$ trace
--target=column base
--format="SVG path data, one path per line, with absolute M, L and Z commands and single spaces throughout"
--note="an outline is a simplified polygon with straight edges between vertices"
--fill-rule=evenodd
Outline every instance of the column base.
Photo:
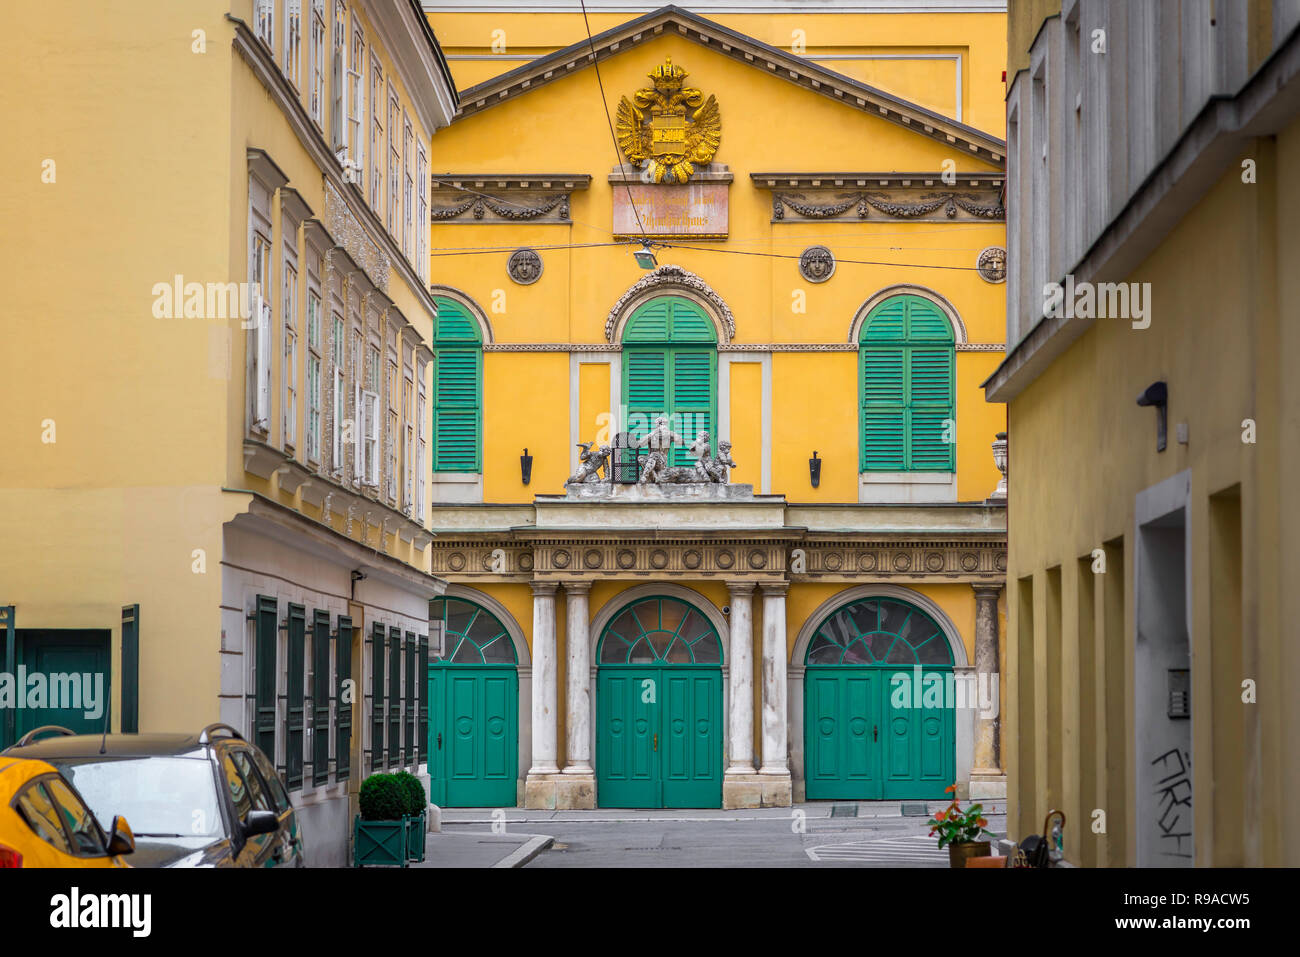
M 594 770 L 581 773 L 556 772 L 529 773 L 525 781 L 524 792 L 524 809 L 549 810 L 594 809 L 596 805 L 596 791 Z
M 969 800 L 976 801 L 992 799 L 1006 800 L 1007 796 L 1007 779 L 1004 771 L 992 770 L 972 769 L 969 783 Z
M 791 807 L 793 803 L 791 778 L 788 772 L 784 774 L 761 773 L 725 774 L 723 780 L 723 810 L 768 807 Z

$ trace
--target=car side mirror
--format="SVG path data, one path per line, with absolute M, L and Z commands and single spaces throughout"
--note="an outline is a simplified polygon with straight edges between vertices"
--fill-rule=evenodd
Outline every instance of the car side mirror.
M 242 830 L 245 838 L 251 837 L 276 831 L 279 826 L 279 817 L 274 811 L 264 810 L 252 810 L 243 821 Z
M 125 817 L 119 815 L 114 817 L 111 826 L 111 834 L 107 849 L 109 854 L 114 856 L 124 854 L 134 853 L 135 847 L 133 833 Z

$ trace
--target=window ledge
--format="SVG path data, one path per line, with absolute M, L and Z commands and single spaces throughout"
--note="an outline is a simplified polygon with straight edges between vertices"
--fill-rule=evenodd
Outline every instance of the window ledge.
M 889 504 L 919 504 L 957 502 L 956 472 L 899 472 L 868 471 L 860 473 L 858 503 Z

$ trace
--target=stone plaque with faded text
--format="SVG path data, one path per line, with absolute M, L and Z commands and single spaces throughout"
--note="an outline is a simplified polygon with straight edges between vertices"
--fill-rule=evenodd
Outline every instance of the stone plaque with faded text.
M 728 184 L 724 182 L 690 182 L 678 185 L 632 183 L 613 183 L 613 232 L 617 238 L 641 238 L 643 226 L 645 235 L 654 238 L 690 237 L 700 239 L 725 239 L 728 234 Z

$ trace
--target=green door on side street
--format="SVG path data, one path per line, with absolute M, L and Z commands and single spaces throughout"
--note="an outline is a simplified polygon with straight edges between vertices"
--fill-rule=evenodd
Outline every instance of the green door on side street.
M 602 635 L 598 651 L 596 796 L 601 807 L 648 808 L 712 808 L 721 807 L 722 773 L 722 645 L 716 630 L 701 612 L 677 598 L 657 597 L 639 600 L 615 616 Z
M 17 629 L 15 660 L 27 679 L 27 698 L 24 705 L 39 704 L 39 707 L 23 707 L 17 711 L 15 740 L 29 731 L 45 725 L 60 725 L 80 734 L 99 734 L 105 730 L 111 697 L 110 666 L 110 632 L 106 630 L 51 630 Z M 36 698 L 31 678 L 38 674 L 41 694 Z
M 429 664 L 429 739 L 428 746 L 431 802 L 444 807 L 512 807 L 517 804 L 518 678 L 514 646 L 505 628 L 487 609 L 462 599 L 446 598 L 435 601 L 433 615 L 444 620 L 444 657 Z
M 812 637 L 805 661 L 806 799 L 942 799 L 955 776 L 955 723 L 952 693 L 953 656 L 941 628 L 919 608 L 892 598 L 866 598 L 832 613 Z

